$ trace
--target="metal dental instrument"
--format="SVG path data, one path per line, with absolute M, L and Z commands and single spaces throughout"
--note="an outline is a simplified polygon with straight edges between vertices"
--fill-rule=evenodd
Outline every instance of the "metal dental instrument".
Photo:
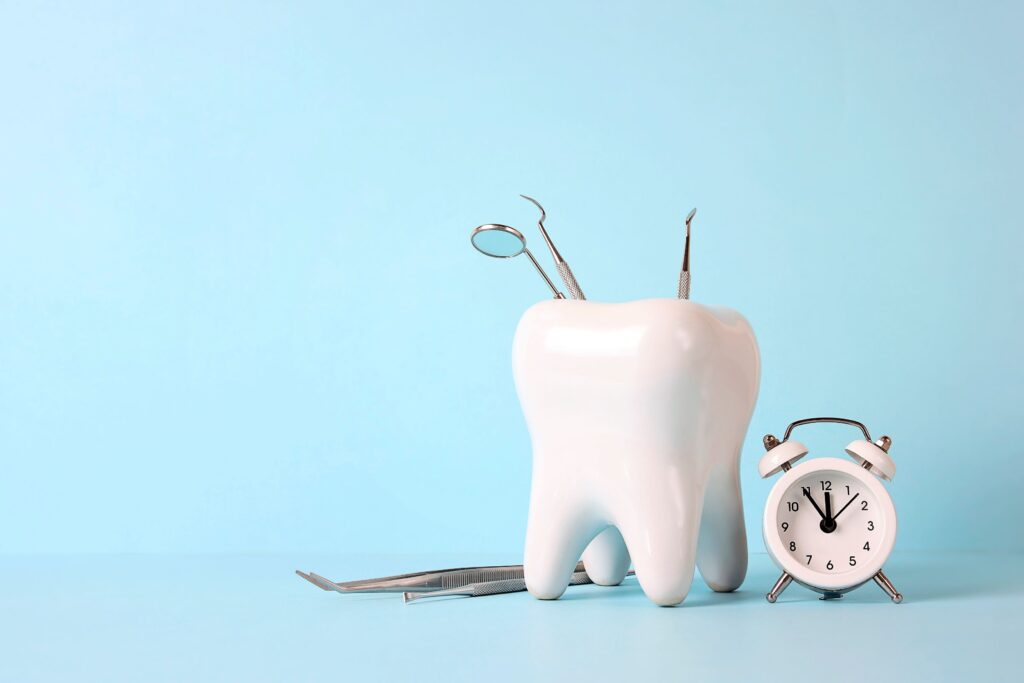
M 314 573 L 305 573 L 299 570 L 296 570 L 296 574 L 325 591 L 335 591 L 344 592 L 335 584 Z
M 540 203 L 536 200 L 526 195 L 519 195 L 534 204 L 541 212 L 541 216 L 538 222 L 538 226 L 555 262 L 556 269 L 571 295 L 573 299 L 580 300 L 585 300 L 586 298 L 578 284 L 568 264 L 558 251 L 549 236 L 544 225 L 544 221 L 546 217 L 546 212 Z
M 565 299 L 564 295 L 558 290 L 530 251 L 527 249 L 525 237 L 517 230 L 509 226 L 497 224 L 485 224 L 474 229 L 471 234 L 471 242 L 476 249 L 485 255 L 496 258 L 512 258 L 521 254 L 525 253 L 543 278 L 554 294 L 554 299 Z
M 690 241 L 691 223 L 696 213 L 696 208 L 693 208 L 687 216 L 685 220 L 686 230 L 686 234 L 682 267 L 679 278 L 678 291 L 677 295 L 679 299 L 689 299 L 690 291 L 690 272 L 689 263 Z
M 510 579 L 502 581 L 494 581 L 470 584 L 461 587 L 429 592 L 403 592 L 403 598 L 406 603 L 429 597 L 461 596 L 474 597 L 480 597 L 490 595 L 527 591 L 524 579 Z M 576 571 L 571 576 L 569 585 L 581 585 L 593 583 L 585 571 Z M 635 572 L 630 570 L 626 576 L 632 576 Z
M 504 565 L 460 568 L 429 571 L 345 582 L 333 582 L 312 572 L 308 573 L 296 570 L 296 574 L 324 590 L 346 593 L 387 593 L 413 591 L 418 592 L 431 592 L 462 587 L 468 585 L 510 580 L 523 580 L 523 565 Z M 585 572 L 582 562 L 578 562 L 574 571 L 578 573 Z

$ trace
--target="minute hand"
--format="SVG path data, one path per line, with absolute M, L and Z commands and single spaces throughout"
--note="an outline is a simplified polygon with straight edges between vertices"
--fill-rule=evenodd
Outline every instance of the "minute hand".
M 832 518 L 833 522 L 859 495 L 857 492 Z

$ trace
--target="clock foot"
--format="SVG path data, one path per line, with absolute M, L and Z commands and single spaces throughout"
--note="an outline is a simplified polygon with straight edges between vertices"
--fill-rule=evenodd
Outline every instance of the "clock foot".
M 880 588 L 891 598 L 894 603 L 898 604 L 902 602 L 903 598 L 902 594 L 897 591 L 894 586 L 885 574 L 880 570 L 873 578 Z
M 843 593 L 836 592 L 830 591 L 825 591 L 819 599 L 822 600 L 835 600 L 843 598 Z
M 766 598 L 769 603 L 775 603 L 777 599 L 792 581 L 792 577 L 788 573 L 783 572 L 770 591 L 766 594 Z

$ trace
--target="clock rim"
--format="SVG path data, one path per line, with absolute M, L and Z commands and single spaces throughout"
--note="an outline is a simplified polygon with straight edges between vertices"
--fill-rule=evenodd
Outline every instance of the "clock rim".
M 778 567 L 789 574 L 800 583 L 812 588 L 833 591 L 841 591 L 856 587 L 873 577 L 883 566 L 894 546 L 897 530 L 897 521 L 894 504 L 885 486 L 868 470 L 840 458 L 825 457 L 803 462 L 793 467 L 778 480 L 769 494 L 763 517 L 762 535 L 769 554 Z M 802 565 L 786 551 L 785 544 L 778 531 L 778 507 L 783 496 L 797 480 L 810 473 L 821 471 L 840 471 L 861 481 L 871 492 L 882 508 L 882 515 L 886 518 L 885 535 L 872 560 L 853 570 L 836 575 L 825 574 Z

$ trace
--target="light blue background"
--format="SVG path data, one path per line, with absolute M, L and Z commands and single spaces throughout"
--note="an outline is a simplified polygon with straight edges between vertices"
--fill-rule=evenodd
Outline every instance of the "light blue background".
M 294 3 L 124 3 L 4 3 L 0 9 L 0 518 L 0 550 L 7 553 L 204 552 L 519 554 L 524 533 L 530 466 L 528 439 L 512 386 L 509 345 L 519 315 L 546 292 L 525 261 L 492 262 L 471 250 L 470 228 L 490 220 L 519 226 L 539 248 L 534 209 L 516 194 L 534 194 L 548 208 L 548 225 L 591 299 L 617 301 L 673 294 L 682 250 L 682 217 L 697 205 L 693 250 L 694 299 L 743 311 L 758 334 L 763 360 L 762 390 L 743 456 L 745 504 L 753 550 L 761 550 L 758 523 L 769 483 L 755 478 L 761 436 L 803 416 L 852 416 L 893 437 L 901 549 L 1024 549 L 1024 537 L 1004 524 L 1024 516 L 1021 387 L 1024 381 L 1021 186 L 1024 108 L 1021 5 L 1013 3 Z M 839 428 L 805 433 L 808 445 L 833 454 L 855 435 Z

